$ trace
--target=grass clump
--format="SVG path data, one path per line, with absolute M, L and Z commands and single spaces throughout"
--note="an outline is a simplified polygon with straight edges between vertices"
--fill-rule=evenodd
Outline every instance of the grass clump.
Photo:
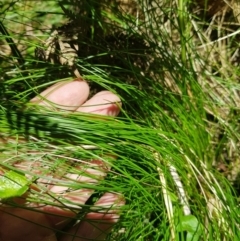
M 3 144 L 1 158 L 3 167 L 11 168 L 14 163 L 22 159 L 33 162 L 38 158 L 54 172 L 60 166 L 65 172 L 73 160 L 103 159 L 110 164 L 112 168 L 106 179 L 94 188 L 96 197 L 109 190 L 123 194 L 127 203 L 122 212 L 121 219 L 109 236 L 110 240 L 239 240 L 239 228 L 239 141 L 240 137 L 239 124 L 238 30 L 239 18 L 235 0 L 228 4 L 223 1 L 215 9 L 216 1 L 143 1 L 71 1 L 45 1 L 46 9 L 52 10 L 39 12 L 31 2 L 21 1 L 14 3 L 4 0 L 0 23 L 8 30 L 0 35 L 1 47 L 1 114 L 0 130 Z M 109 118 L 96 120 L 93 116 L 80 114 L 69 114 L 67 119 L 63 113 L 30 111 L 26 107 L 29 100 L 48 86 L 56 82 L 73 79 L 75 66 L 86 81 L 90 83 L 92 94 L 105 88 L 119 94 L 123 103 L 123 110 L 118 119 Z M 59 49 L 54 50 L 53 58 L 45 61 L 36 57 L 34 53 L 36 47 L 45 48 L 41 43 L 47 39 L 53 29 L 57 29 L 60 34 L 57 39 L 73 47 L 77 56 L 73 66 L 61 65 L 61 61 L 64 57 Z M 32 191 L 28 198 L 32 202 L 39 202 L 39 193 Z M 55 203 L 47 194 L 40 197 L 43 204 Z M 115 162 L 102 157 L 108 152 L 119 158 Z M 20 56 L 10 52 L 8 37 L 13 40 L 12 48 L 20 52 Z M 84 150 L 83 145 L 97 145 L 97 150 Z M 77 189 L 82 187 L 77 183 L 64 183 Z M 24 143 L 19 136 L 25 136 L 29 141 Z

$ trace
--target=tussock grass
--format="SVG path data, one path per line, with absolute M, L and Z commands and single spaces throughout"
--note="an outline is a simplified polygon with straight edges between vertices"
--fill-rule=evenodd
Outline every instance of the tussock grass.
M 18 62 L 16 56 L 11 54 L 4 34 L 0 35 L 0 41 L 5 44 L 1 49 L 1 117 L 0 128 L 3 145 L 1 154 L 2 166 L 10 168 L 16 162 L 23 159 L 33 162 L 37 159 L 54 171 L 61 166 L 63 173 L 67 170 L 72 161 L 94 159 L 98 158 L 109 163 L 112 168 L 106 179 L 94 187 L 96 199 L 106 190 L 121 193 L 125 196 L 127 203 L 122 212 L 121 220 L 109 236 L 110 240 L 239 240 L 239 168 L 239 138 L 239 46 L 238 41 L 239 9 L 237 1 L 228 2 L 222 1 L 164 1 L 106 1 L 63 1 L 60 6 L 57 1 L 44 1 L 47 11 L 39 12 L 31 2 L 21 1 L 12 4 L 4 0 L 1 21 L 14 41 L 22 56 L 24 64 Z M 123 103 L 123 109 L 119 118 L 96 119 L 90 115 L 70 114 L 67 119 L 63 113 L 29 111 L 26 107 L 28 100 L 52 83 L 73 78 L 73 74 L 71 69 L 58 63 L 46 63 L 35 58 L 34 51 L 50 33 L 53 26 L 60 25 L 77 18 L 78 26 L 72 27 L 72 31 L 78 33 L 78 41 L 79 47 L 77 65 L 78 70 L 90 84 L 93 93 L 102 89 L 107 89 L 119 94 Z M 64 200 L 57 204 L 53 195 L 46 192 L 41 197 L 42 203 L 57 205 L 65 205 Z M 28 200 L 36 203 L 40 197 L 38 192 L 31 191 Z M 61 183 L 76 189 L 81 188 L 83 184 L 69 182 Z M 106 152 L 118 157 L 115 162 L 104 157 Z M 97 145 L 97 150 L 85 150 L 82 145 Z M 18 135 L 27 137 L 29 142 L 22 142 Z M 88 212 L 91 205 L 82 207 L 83 213 Z M 80 207 L 72 207 L 78 212 Z

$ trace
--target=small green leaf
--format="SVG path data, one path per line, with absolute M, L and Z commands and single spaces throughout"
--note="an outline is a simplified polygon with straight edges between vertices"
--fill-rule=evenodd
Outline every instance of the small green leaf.
M 18 173 L 11 170 L 12 171 L 9 171 L 5 172 L 3 176 L 0 176 L 0 198 L 3 199 L 14 197 L 18 197 L 22 195 L 28 190 L 29 186 L 29 180 L 23 175 Z
M 186 241 L 197 241 L 199 240 L 202 233 L 202 229 L 201 225 L 196 217 L 192 215 L 186 215 L 188 216 L 183 216 L 181 219 L 181 224 L 179 224 L 178 229 L 178 231 L 182 232 L 183 231 L 187 232 Z

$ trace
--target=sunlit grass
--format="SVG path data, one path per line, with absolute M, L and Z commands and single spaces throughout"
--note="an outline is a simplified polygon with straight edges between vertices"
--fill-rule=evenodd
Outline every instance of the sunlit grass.
M 120 95 L 123 105 L 122 112 L 118 118 L 100 118 L 88 115 L 76 114 L 55 113 L 50 111 L 33 111 L 27 104 L 30 99 L 51 84 L 74 77 L 71 71 L 56 64 L 41 65 L 33 56 L 34 47 L 43 43 L 35 36 L 39 32 L 31 19 L 37 12 L 34 6 L 29 5 L 29 13 L 18 11 L 19 23 L 26 27 L 26 22 L 32 23 L 32 37 L 17 34 L 9 27 L 13 25 L 13 9 L 6 10 L 2 22 L 8 29 L 21 52 L 25 61 L 24 68 L 12 60 L 12 56 L 6 55 L 0 65 L 0 70 L 2 77 L 0 128 L 2 142 L 1 165 L 6 168 L 12 168 L 13 164 L 23 159 L 33 163 L 37 160 L 41 160 L 43 167 L 48 166 L 51 173 L 60 168 L 64 174 L 73 162 L 95 159 L 105 160 L 112 168 L 107 177 L 96 186 L 86 185 L 95 190 L 94 200 L 107 191 L 122 193 L 127 201 L 122 211 L 121 220 L 109 236 L 109 240 L 232 240 L 239 240 L 239 215 L 237 199 L 238 192 L 233 187 L 236 177 L 230 173 L 222 175 L 217 170 L 222 162 L 227 166 L 226 160 L 236 164 L 239 157 L 239 82 L 236 61 L 227 61 L 232 58 L 229 54 L 237 51 L 234 36 L 227 42 L 222 42 L 218 39 L 224 36 L 224 28 L 219 25 L 214 27 L 203 21 L 186 1 L 178 1 L 154 1 L 148 4 L 144 1 L 132 2 L 128 8 L 138 5 L 135 11 L 126 12 L 124 7 L 112 10 L 110 5 L 101 9 L 103 17 L 95 15 L 94 19 L 97 23 L 91 33 L 91 39 L 86 43 L 84 38 L 80 44 L 83 50 L 77 63 L 80 72 L 90 84 L 93 92 L 103 89 L 108 89 Z M 40 186 L 41 194 L 41 203 L 57 205 L 73 205 L 65 200 L 56 203 L 56 196 Z M 71 180 L 65 181 L 50 180 L 75 189 L 86 187 L 84 183 L 75 183 Z M 59 14 L 50 14 L 51 19 L 42 25 L 50 27 L 59 22 Z M 32 190 L 28 197 L 28 201 L 39 202 L 40 192 Z M 62 11 L 54 0 L 45 3 L 52 12 Z M 113 31 L 124 31 L 124 38 L 112 35 Z M 81 207 L 85 214 L 91 208 L 91 203 Z M 213 39 L 212 32 L 219 28 L 217 39 Z M 97 148 L 93 150 L 86 149 L 84 145 L 93 145 Z M 28 173 L 33 181 L 41 177 Z M 117 156 L 116 161 L 106 157 L 110 155 Z M 21 136 L 25 136 L 29 140 L 25 143 Z M 16 10 L 25 1 L 19 1 Z M 71 207 L 78 213 L 80 207 Z M 87 45 L 90 52 L 84 52 Z M 36 16 L 36 21 L 44 21 Z M 87 6 L 93 7 L 94 1 Z M 24 51 L 20 48 L 24 42 Z M 77 168 L 70 171 L 77 173 Z M 0 40 L 6 40 L 3 35 Z M 59 76 L 61 70 L 65 73 Z

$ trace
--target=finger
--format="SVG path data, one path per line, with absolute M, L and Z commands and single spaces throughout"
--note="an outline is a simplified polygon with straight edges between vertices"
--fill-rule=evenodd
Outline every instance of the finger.
M 49 188 L 50 192 L 57 196 L 56 202 L 61 202 L 58 204 L 64 204 L 65 208 L 65 212 L 71 212 L 75 208 L 79 210 L 81 206 L 85 204 L 87 200 L 88 200 L 95 190 L 98 183 L 105 178 L 109 169 L 106 164 L 102 161 L 93 160 L 89 162 L 81 162 L 80 165 L 72 170 L 68 170 L 68 173 L 64 175 L 64 177 L 56 177 L 53 179 L 57 181 L 50 183 Z M 59 174 L 61 171 L 58 170 Z
M 114 225 L 119 219 L 119 208 L 125 204 L 125 202 L 121 195 L 110 193 L 106 193 L 95 203 L 94 208 L 96 211 L 87 214 L 84 219 L 78 224 L 71 228 L 69 231 L 60 241 L 90 241 L 105 240 L 106 237 L 112 229 Z
M 40 204 L 39 207 L 37 203 L 30 205 L 44 212 L 48 218 L 50 225 L 55 228 L 60 229 L 73 218 L 75 218 L 76 214 L 80 211 L 82 207 L 94 192 L 98 183 L 106 177 L 108 169 L 104 162 L 95 160 L 88 162 L 78 160 L 79 164 L 76 168 L 67 169 L 61 166 L 57 167 L 57 172 L 53 173 L 53 171 L 43 163 L 40 161 L 36 161 L 30 165 L 30 162 L 23 162 L 13 165 L 32 174 L 26 175 L 31 179 L 32 175 L 39 178 L 36 179 L 36 183 L 37 187 L 35 191 L 43 192 L 45 200 L 49 196 L 49 204 L 47 205 Z M 25 202 L 25 199 L 19 198 L 18 203 Z
M 50 87 L 39 95 L 32 99 L 31 102 L 37 104 L 55 109 L 56 108 L 60 109 L 73 111 L 75 110 L 80 106 L 87 100 L 89 93 L 89 88 L 88 84 L 84 81 L 80 81 L 76 80 L 75 81 L 67 82 L 66 81 L 58 83 Z
M 77 111 L 81 112 L 98 114 L 103 115 L 112 116 L 116 116 L 118 115 L 120 111 L 121 103 L 120 98 L 116 95 L 112 93 L 109 91 L 101 91 L 95 95 L 89 100 L 84 103 L 81 107 L 77 108 Z

